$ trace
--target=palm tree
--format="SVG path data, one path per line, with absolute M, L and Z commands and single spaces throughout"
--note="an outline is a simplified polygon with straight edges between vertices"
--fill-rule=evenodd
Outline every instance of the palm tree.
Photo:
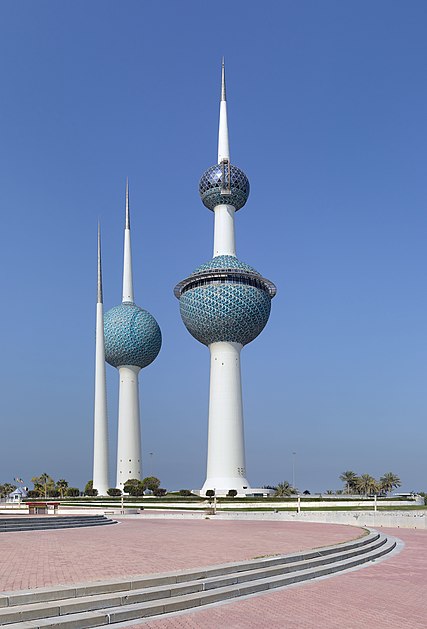
M 357 488 L 359 493 L 367 495 L 371 493 L 378 493 L 378 483 L 373 477 L 368 474 L 362 474 L 358 479 L 357 484 Z
M 285 497 L 290 496 L 293 494 L 297 494 L 298 492 L 288 481 L 284 481 L 280 483 L 279 482 L 275 490 L 275 496 L 278 497 Z
M 0 497 L 6 497 L 11 493 L 17 488 L 16 485 L 14 485 L 9 483 L 5 483 L 2 485 L 0 485 Z
M 34 483 L 34 489 L 39 492 L 39 496 L 44 494 L 45 500 L 49 490 L 54 489 L 55 484 L 53 478 L 46 473 L 42 473 L 39 477 L 34 477 L 30 480 Z
M 387 493 L 391 492 L 394 487 L 400 487 L 401 483 L 400 478 L 392 472 L 384 473 L 380 480 L 380 488 Z
M 346 486 L 346 493 L 349 494 L 355 491 L 356 490 L 358 475 L 354 472 L 349 470 L 342 473 L 339 478 Z
M 64 493 L 65 491 L 68 487 L 69 483 L 64 479 L 59 479 L 56 484 L 56 488 L 59 490 L 61 499 L 64 497 Z

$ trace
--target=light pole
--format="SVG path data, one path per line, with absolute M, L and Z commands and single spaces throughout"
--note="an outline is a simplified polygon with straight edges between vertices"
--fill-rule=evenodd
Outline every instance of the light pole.
M 295 490 L 295 458 L 296 452 L 292 452 L 292 486 Z
M 153 474 L 153 462 L 152 464 L 153 458 L 153 452 L 151 452 L 149 453 L 150 457 L 150 465 L 149 476 L 152 476 Z

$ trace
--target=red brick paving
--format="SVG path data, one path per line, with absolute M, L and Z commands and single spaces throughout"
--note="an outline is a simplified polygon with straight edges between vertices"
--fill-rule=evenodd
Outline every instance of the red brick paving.
M 5 591 L 34 588 L 59 584 L 77 583 L 156 572 L 162 572 L 249 559 L 259 556 L 286 553 L 338 543 L 361 535 L 361 529 L 349 526 L 286 522 L 246 522 L 201 520 L 147 520 L 142 519 L 123 520 L 120 524 L 100 527 L 46 531 L 0 533 L 0 590 Z
M 386 533 L 397 536 L 405 542 L 404 550 L 375 565 L 355 571 L 295 587 L 253 597 L 155 621 L 151 620 L 133 625 L 132 629 L 217 629 L 375 629 L 427 629 L 427 530 L 381 529 Z
M 357 536 L 361 529 L 346 526 L 291 522 L 260 522 L 164 520 L 125 520 L 119 525 L 106 527 L 57 531 L 0 534 L 0 590 L 30 589 L 47 585 L 74 583 L 201 566 L 271 554 L 284 553 L 341 542 Z M 129 625 L 130 629 L 308 629 L 427 629 L 427 531 L 402 529 L 382 529 L 406 542 L 403 551 L 374 566 L 310 583 L 166 618 Z

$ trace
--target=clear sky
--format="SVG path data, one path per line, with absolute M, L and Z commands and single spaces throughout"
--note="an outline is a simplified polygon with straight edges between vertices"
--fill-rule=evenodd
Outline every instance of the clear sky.
M 105 309 L 120 302 L 125 181 L 129 175 L 136 302 L 154 314 L 163 332 L 163 347 L 156 361 L 140 374 L 144 475 L 156 474 L 168 489 L 199 488 L 205 479 L 209 361 L 208 350 L 189 335 L 181 320 L 172 287 L 213 254 L 213 214 L 202 205 L 198 195 L 198 178 L 215 161 L 221 55 L 226 58 L 231 158 L 250 177 L 250 201 L 236 216 L 237 255 L 278 285 L 270 320 L 262 335 L 242 351 L 242 360 L 248 480 L 255 486 L 291 480 L 294 458 L 296 486 L 313 491 L 340 488 L 339 474 L 348 469 L 377 476 L 389 470 L 399 475 L 406 490 L 426 490 L 427 299 L 426 288 L 427 4 L 423 1 L 323 0 L 213 3 L 196 0 L 144 1 L 75 0 L 71 2 L 4 0 L 0 3 L 0 288 L 3 304 L 1 312 L 0 482 L 47 472 L 82 488 L 92 474 L 92 445 L 97 219 L 102 221 Z M 113 485 L 116 436 L 118 373 L 107 368 Z

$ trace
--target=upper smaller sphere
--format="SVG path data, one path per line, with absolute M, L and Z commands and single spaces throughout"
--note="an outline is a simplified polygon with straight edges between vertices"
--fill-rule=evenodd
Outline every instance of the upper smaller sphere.
M 218 205 L 225 204 L 233 206 L 237 210 L 241 209 L 245 204 L 248 198 L 250 190 L 250 186 L 248 178 L 242 170 L 226 161 L 211 166 L 202 176 L 199 183 L 199 191 L 202 201 L 207 208 L 212 210 Z
M 145 310 L 132 303 L 123 303 L 107 311 L 104 316 L 105 357 L 107 362 L 114 367 L 128 365 L 143 368 L 149 365 L 157 356 L 160 350 L 162 341 L 160 328 L 152 315 Z

